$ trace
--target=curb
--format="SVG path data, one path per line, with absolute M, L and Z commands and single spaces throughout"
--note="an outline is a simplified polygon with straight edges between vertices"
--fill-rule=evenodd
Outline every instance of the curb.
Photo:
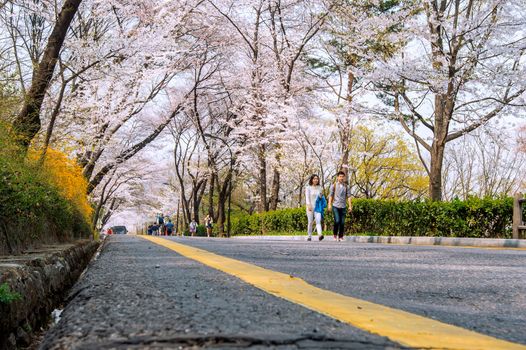
M 494 248 L 513 248 L 526 249 L 526 239 L 501 239 L 479 238 L 447 237 L 426 237 L 404 236 L 344 236 L 344 242 L 353 243 L 368 243 L 385 244 L 408 245 L 436 246 L 471 247 Z M 249 240 L 263 240 L 286 241 L 306 241 L 306 235 L 304 236 L 233 236 L 232 239 Z M 316 235 L 312 240 L 317 241 Z M 330 242 L 333 237 L 328 237 Z
M 63 249 L 32 256 L 19 255 L 0 260 L 0 283 L 6 282 L 10 287 L 11 291 L 16 292 L 22 296 L 21 300 L 16 300 L 8 304 L 0 303 L 0 349 L 12 349 L 30 346 L 33 330 L 37 330 L 46 325 L 50 318 L 51 313 L 64 299 L 67 292 L 77 280 L 88 264 L 99 246 L 99 242 L 91 241 L 81 241 Z

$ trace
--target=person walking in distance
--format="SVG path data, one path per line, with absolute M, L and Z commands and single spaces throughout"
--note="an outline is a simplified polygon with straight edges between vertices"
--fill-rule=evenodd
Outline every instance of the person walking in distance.
M 156 236 L 160 235 L 159 234 L 159 225 L 156 223 L 154 223 L 151 227 L 153 235 Z
M 332 210 L 334 218 L 334 222 L 333 231 L 334 237 L 338 242 L 343 240 L 344 232 L 344 227 L 347 205 L 348 203 L 348 211 L 352 212 L 352 204 L 350 188 L 345 181 L 345 174 L 342 170 L 337 173 L 337 179 L 335 183 L 331 185 L 328 206 L 328 210 Z
M 161 213 L 159 213 L 157 217 L 158 231 L 159 235 L 163 235 L 165 234 L 164 229 L 164 215 Z
M 172 236 L 174 229 L 175 225 L 172 223 L 171 219 L 168 219 L 168 221 L 165 225 L 165 232 L 167 236 Z
M 320 185 L 320 181 L 318 175 L 312 175 L 309 180 L 308 187 L 307 185 L 305 190 L 306 206 L 306 212 L 308 220 L 308 224 L 307 229 L 308 236 L 307 240 L 311 241 L 312 237 L 313 225 L 315 221 L 316 227 L 319 241 L 323 240 L 322 228 L 321 224 L 322 216 L 320 212 L 315 212 L 315 208 L 316 202 L 319 196 L 322 195 L 322 189 Z
M 207 237 L 210 237 L 212 233 L 212 218 L 208 214 L 205 218 L 205 225 L 207 233 Z
M 197 230 L 197 223 L 194 218 L 190 223 L 189 226 L 189 230 L 190 236 L 194 236 Z

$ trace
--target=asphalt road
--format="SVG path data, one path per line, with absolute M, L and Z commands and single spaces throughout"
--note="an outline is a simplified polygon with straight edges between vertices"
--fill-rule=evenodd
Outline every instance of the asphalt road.
M 235 277 L 220 272 L 165 248 L 134 236 L 113 236 L 73 290 L 60 322 L 49 331 L 41 345 L 41 349 L 230 348 L 272 348 L 395 349 L 403 347 L 379 335 L 374 335 L 269 294 L 243 282 Z M 516 343 L 526 344 L 526 251 L 514 250 L 476 249 L 338 243 L 329 241 L 251 241 L 193 238 L 171 238 L 177 242 L 201 248 L 225 256 L 298 277 L 317 287 L 402 310 Z

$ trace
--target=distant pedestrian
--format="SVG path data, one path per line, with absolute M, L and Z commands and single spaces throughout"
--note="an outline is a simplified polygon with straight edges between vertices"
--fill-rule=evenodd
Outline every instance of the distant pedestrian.
M 207 237 L 210 237 L 212 233 L 213 224 L 212 223 L 212 218 L 208 214 L 205 218 L 205 225 L 207 233 Z
M 157 222 L 159 234 L 160 235 L 164 234 L 164 216 L 161 212 L 157 217 Z
M 152 227 L 154 225 L 149 224 L 151 225 L 148 225 L 147 229 L 147 233 L 148 235 L 152 235 L 153 232 Z
M 313 225 L 315 221 L 318 237 L 318 239 L 321 241 L 324 237 L 322 233 L 322 227 L 321 223 L 322 217 L 322 212 L 315 212 L 315 206 L 319 197 L 323 196 L 318 175 L 312 175 L 309 180 L 308 187 L 307 185 L 305 190 L 306 206 L 306 212 L 308 220 L 307 228 L 308 234 L 307 240 L 311 241 L 312 237 Z
M 165 231 L 167 236 L 171 236 L 173 234 L 174 226 L 176 226 L 172 223 L 171 219 L 168 219 L 168 221 L 165 225 Z
M 190 235 L 191 236 L 193 237 L 196 233 L 197 231 L 197 227 L 198 225 L 194 218 L 192 220 L 189 225 L 189 229 Z
M 153 235 L 158 236 L 159 234 L 159 225 L 156 223 L 155 222 L 152 226 L 152 231 Z
M 112 235 L 113 233 L 113 231 L 111 227 L 109 229 L 108 227 L 107 233 L 108 235 Z
M 342 170 L 337 173 L 337 179 L 335 183 L 331 185 L 328 206 L 328 210 L 332 210 L 334 218 L 333 232 L 335 240 L 342 242 L 344 234 L 344 225 L 347 208 L 350 213 L 352 210 L 352 204 L 350 188 L 345 181 L 345 174 Z M 348 208 L 346 207 L 348 202 Z

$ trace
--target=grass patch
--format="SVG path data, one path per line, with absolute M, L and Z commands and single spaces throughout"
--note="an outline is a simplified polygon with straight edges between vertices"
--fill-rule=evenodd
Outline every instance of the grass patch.
M 7 282 L 4 282 L 4 283 L 0 285 L 0 303 L 8 304 L 14 301 L 19 300 L 22 298 L 20 294 L 16 292 L 12 292 Z

